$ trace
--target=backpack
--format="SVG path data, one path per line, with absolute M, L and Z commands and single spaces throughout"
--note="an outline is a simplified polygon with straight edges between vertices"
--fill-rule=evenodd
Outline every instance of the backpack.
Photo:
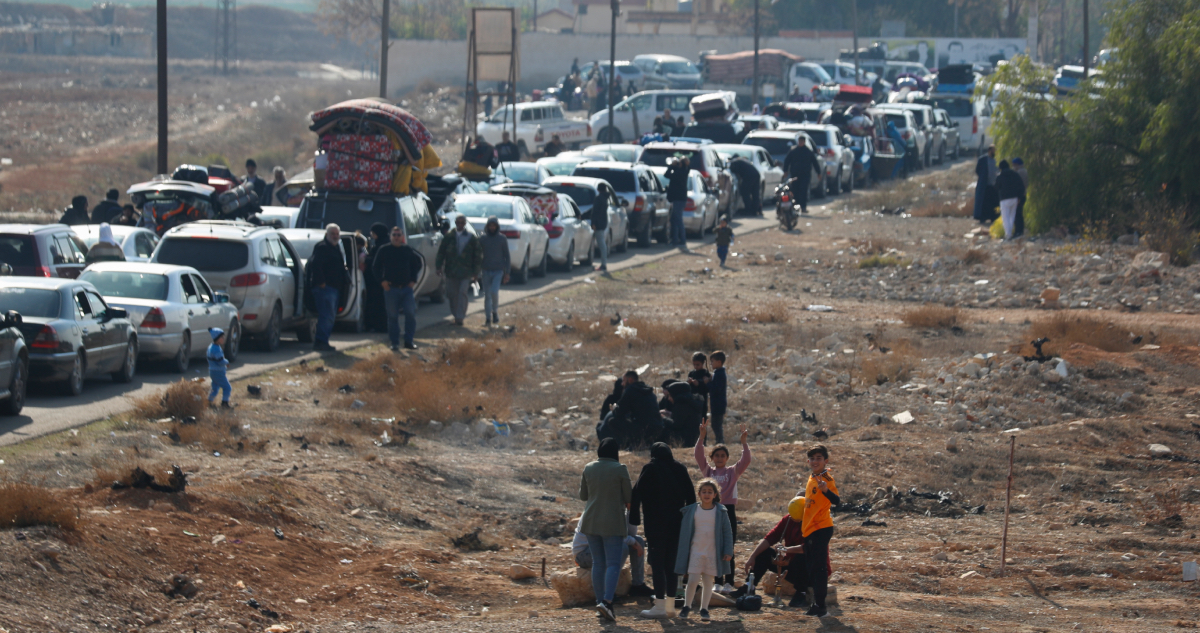
M 746 584 L 748 588 L 747 593 L 737 598 L 735 605 L 738 610 L 743 611 L 759 611 L 762 606 L 762 597 L 755 594 L 754 581 L 754 576 L 750 573 Z

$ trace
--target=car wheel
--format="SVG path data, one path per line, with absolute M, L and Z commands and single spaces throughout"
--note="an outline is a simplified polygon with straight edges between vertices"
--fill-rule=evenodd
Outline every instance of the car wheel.
M 569 247 L 565 260 L 561 267 L 564 272 L 570 273 L 574 266 L 574 260 L 575 256 L 574 243 L 572 242 Z
M 622 236 L 622 240 L 620 246 L 618 250 L 623 253 L 627 252 L 629 247 L 629 237 L 628 224 L 626 224 L 625 229 Z
M 281 331 L 281 311 L 280 307 L 277 303 L 273 308 L 266 330 L 258 335 L 259 346 L 262 351 L 273 352 L 277 350 L 279 346 Z
M 298 340 L 302 343 L 310 343 L 314 342 L 316 338 L 317 322 L 317 318 L 307 318 L 300 327 L 295 330 Z
M 226 343 L 224 351 L 226 359 L 232 362 L 236 360 L 240 351 L 241 337 L 242 334 L 239 321 L 233 318 L 226 332 Z
M 179 373 L 186 373 L 190 365 L 190 356 L 191 352 L 190 339 L 190 332 L 184 332 L 182 338 L 182 342 L 175 356 L 172 361 L 172 371 Z
M 542 257 L 538 265 L 531 271 L 534 276 L 540 278 L 546 276 L 549 262 L 548 247 Z
M 0 414 L 11 416 L 19 415 L 23 408 L 27 392 L 28 359 L 23 357 L 17 359 L 14 368 L 14 374 L 9 388 L 10 394 L 9 398 L 0 404 Z
M 953 154 L 953 159 L 958 160 L 961 156 L 961 139 L 957 139 Z
M 843 191 L 846 193 L 852 193 L 855 187 L 855 169 L 851 166 L 849 177 L 843 187 Z
M 434 304 L 441 304 L 445 302 L 446 298 L 445 280 L 443 278 L 439 283 L 438 287 L 434 291 L 428 295 L 430 302 Z
M 516 274 L 510 276 L 511 281 L 516 284 L 524 284 L 528 282 L 529 276 L 529 262 L 530 254 L 527 249 L 521 267 Z
M 133 380 L 136 370 L 138 352 L 137 337 L 131 337 L 127 343 L 127 347 L 123 364 L 119 370 L 111 374 L 113 381 L 121 383 L 128 383 Z
M 589 267 L 592 265 L 597 256 L 598 252 L 597 243 L 593 234 L 593 236 L 588 246 L 586 259 L 581 257 L 580 262 L 581 266 Z
M 621 133 L 617 128 L 607 127 L 602 128 L 597 138 L 600 143 L 611 144 L 615 144 L 624 143 L 623 138 Z
M 79 352 L 76 356 L 69 375 L 65 380 L 62 385 L 65 395 L 74 396 L 78 396 L 83 392 L 84 377 L 86 370 L 86 360 L 83 353 Z
M 651 244 L 651 221 L 648 219 L 643 228 L 638 234 L 637 239 L 638 246 L 642 248 L 648 248 Z
M 840 167 L 829 187 L 829 193 L 832 195 L 838 195 L 841 191 L 841 184 L 843 176 L 843 172 Z

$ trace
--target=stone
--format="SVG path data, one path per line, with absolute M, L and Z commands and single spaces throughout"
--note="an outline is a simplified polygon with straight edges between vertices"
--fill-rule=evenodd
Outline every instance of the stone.
M 816 342 L 817 347 L 827 352 L 832 351 L 839 348 L 844 347 L 844 344 L 837 334 L 832 334 L 821 339 Z
M 569 571 L 562 571 L 551 574 L 550 579 L 550 585 L 557 593 L 564 607 L 590 606 L 595 604 L 595 594 L 592 586 L 590 569 L 577 567 Z M 616 596 L 626 596 L 633 581 L 629 568 L 625 566 L 620 573 L 616 592 Z
M 1126 561 L 1132 561 L 1137 560 L 1138 556 L 1132 553 L 1126 553 L 1121 556 L 1121 560 Z
M 1130 246 L 1136 246 L 1139 241 L 1139 236 L 1135 233 L 1130 233 L 1121 236 L 1117 238 L 1116 242 L 1121 245 Z
M 882 439 L 882 435 L 879 430 L 872 428 L 865 428 L 858 434 L 857 441 L 870 441 Z
M 465 438 L 469 433 L 469 429 L 466 424 L 459 422 L 452 422 L 448 428 L 450 436 L 456 438 Z
M 981 578 L 984 576 L 976 571 L 972 570 L 965 573 L 959 576 L 961 580 L 962 579 Z
M 1168 259 L 1164 253 L 1152 251 L 1144 251 L 1134 256 L 1132 263 L 1133 267 L 1139 270 L 1160 269 L 1166 266 Z
M 764 386 L 773 391 L 776 390 L 781 390 L 786 388 L 788 384 L 775 380 L 768 380 L 764 382 Z
M 776 252 L 773 257 L 774 261 L 783 261 L 787 258 L 786 257 L 783 252 Z
M 355 399 L 351 404 L 350 408 L 355 410 L 364 408 L 366 403 L 360 400 Z
M 962 418 L 955 420 L 952 425 L 952 430 L 958 432 L 964 432 L 969 430 L 970 424 L 968 420 L 964 418 Z
M 946 440 L 945 447 L 947 451 L 952 452 L 958 452 L 958 443 L 956 437 L 952 436 Z
M 945 562 L 950 562 L 950 556 L 945 552 L 937 552 L 933 557 L 934 560 Z
M 511 580 L 517 581 L 537 577 L 537 573 L 523 565 L 517 564 L 513 564 L 510 568 L 508 574 Z
M 1048 524 L 1047 529 L 1051 531 L 1059 531 L 1065 529 L 1065 523 L 1060 523 L 1052 522 Z
M 490 421 L 482 419 L 476 419 L 471 424 L 471 432 L 474 436 L 485 439 L 489 438 L 495 434 L 495 427 Z
M 1149 445 L 1148 449 L 1151 455 L 1157 457 L 1164 457 L 1171 454 L 1174 451 L 1165 445 L 1156 443 Z
M 436 433 L 440 432 L 444 429 L 444 425 L 439 421 L 434 420 L 430 420 L 428 424 L 429 430 Z
M 873 426 L 881 425 L 887 422 L 887 418 L 881 414 L 877 413 L 873 413 L 868 419 L 867 424 Z

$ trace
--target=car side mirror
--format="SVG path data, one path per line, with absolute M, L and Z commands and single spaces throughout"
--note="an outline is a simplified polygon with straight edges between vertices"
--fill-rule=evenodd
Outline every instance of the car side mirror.
M 0 261 L 0 276 L 11 276 L 13 271 L 12 272 L 12 267 L 8 264 Z
M 105 320 L 119 319 L 128 317 L 128 313 L 126 309 L 118 307 L 109 306 L 106 310 L 105 315 Z
M 230 302 L 230 297 L 228 293 L 220 291 L 214 291 L 214 299 L 217 304 L 226 304 Z
M 619 200 L 619 205 L 623 208 L 628 208 L 629 206 L 629 201 L 623 198 Z
M 3 323 L 4 327 L 17 327 L 21 325 L 23 321 L 21 314 L 14 310 L 9 310 L 3 317 Z

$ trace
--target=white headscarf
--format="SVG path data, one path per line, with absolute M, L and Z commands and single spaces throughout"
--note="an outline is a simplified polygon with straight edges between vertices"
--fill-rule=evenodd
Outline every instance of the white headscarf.
M 120 246 L 114 238 L 110 224 L 106 223 L 101 223 L 99 229 L 99 242 L 110 244 L 116 246 Z

